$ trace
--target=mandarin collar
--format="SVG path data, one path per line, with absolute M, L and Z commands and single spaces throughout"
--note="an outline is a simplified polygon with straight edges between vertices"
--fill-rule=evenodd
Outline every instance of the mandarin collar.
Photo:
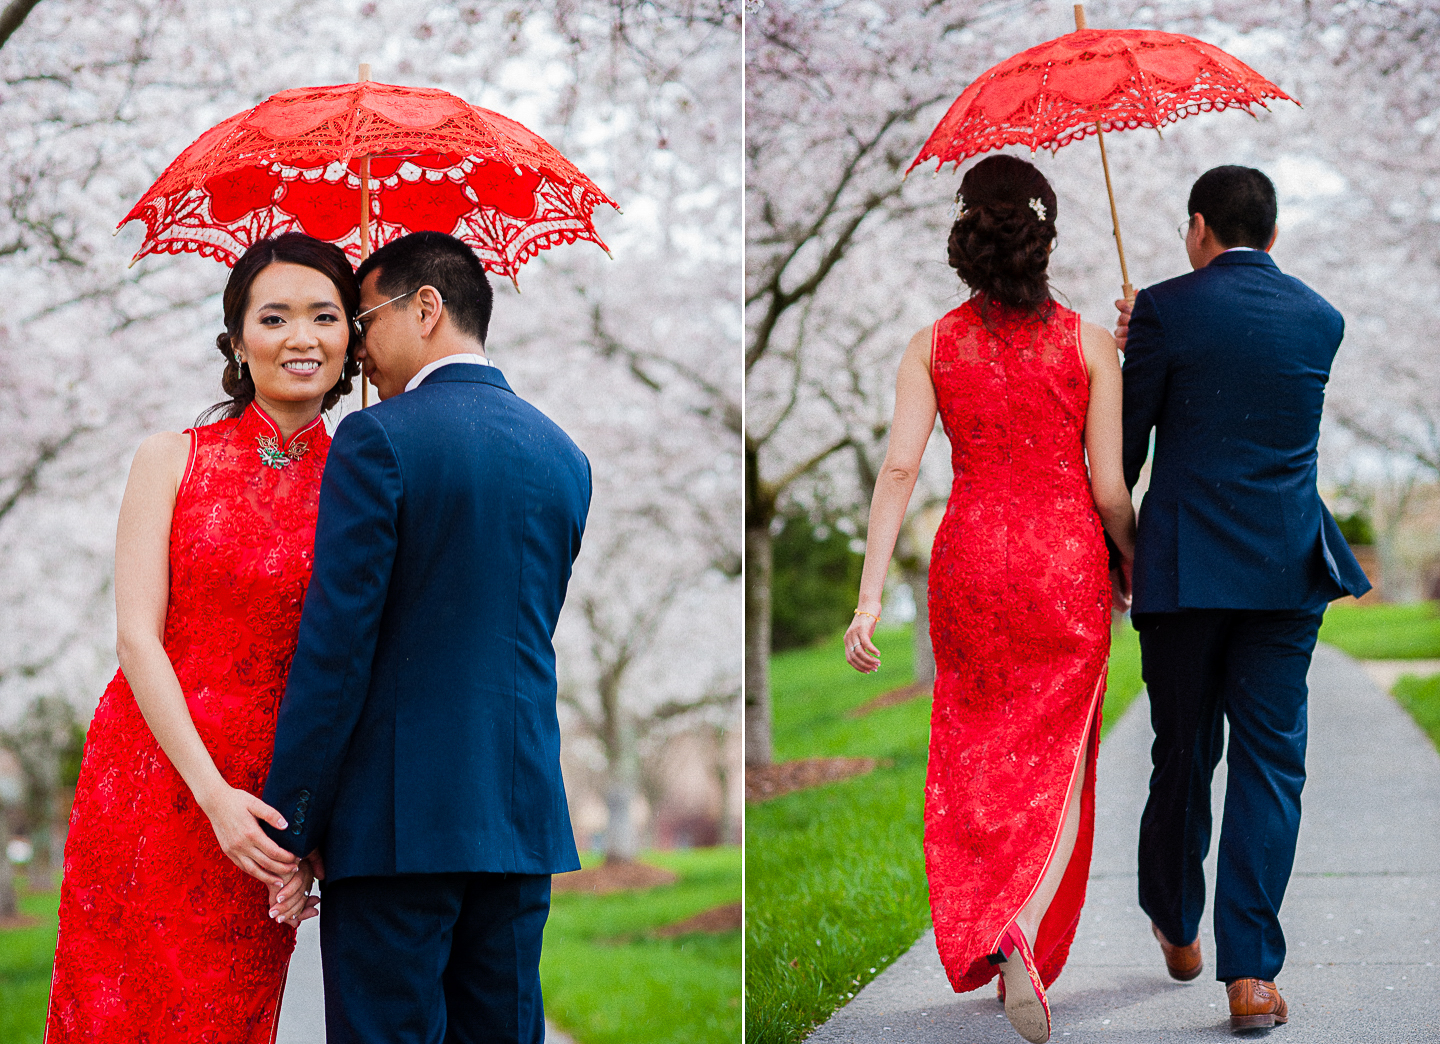
M 284 438 L 279 427 L 259 405 L 253 399 L 242 415 L 238 427 L 243 435 L 267 435 L 275 440 L 282 453 L 299 439 L 314 432 L 319 427 L 323 427 L 323 412 L 318 414 L 313 420 L 298 430 L 288 439 Z

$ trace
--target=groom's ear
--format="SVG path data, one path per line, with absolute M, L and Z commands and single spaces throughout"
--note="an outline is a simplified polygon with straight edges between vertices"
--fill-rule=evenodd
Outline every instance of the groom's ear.
M 416 291 L 416 299 L 419 310 L 418 316 L 421 326 L 421 337 L 428 337 L 433 333 L 439 322 L 444 303 L 443 299 L 438 290 L 433 286 L 426 284 Z

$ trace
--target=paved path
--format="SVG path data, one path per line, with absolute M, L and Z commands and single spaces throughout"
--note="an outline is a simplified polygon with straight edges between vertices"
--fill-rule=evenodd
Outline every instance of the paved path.
M 276 1044 L 325 1044 L 323 985 L 319 941 L 319 918 L 311 918 L 301 924 L 297 938 L 297 945 L 290 964 L 281 1010 Z M 576 1044 L 571 1038 L 546 1022 L 546 1044 Z
M 1440 1041 L 1440 824 L 1440 755 L 1407 715 L 1345 655 L 1322 645 L 1312 664 L 1308 775 L 1295 869 L 1281 914 L 1288 941 L 1287 964 L 1278 981 L 1290 1007 L 1290 1022 L 1273 1030 L 1273 1040 L 1291 1044 L 1417 1044 Z M 1098 769 L 1096 842 L 1087 903 L 1067 968 L 1050 993 L 1054 1018 L 1052 1042 L 1212 1042 L 1230 1039 L 1225 991 L 1213 978 L 1214 938 L 1208 908 L 1201 929 L 1207 969 L 1191 984 L 1169 980 L 1145 917 L 1136 904 L 1136 843 L 1149 772 L 1149 705 L 1142 695 L 1103 742 Z M 1019 1041 L 990 988 L 959 996 L 949 989 L 929 932 L 809 1039 L 813 1044 L 959 1044 Z M 1223 788 L 1223 763 L 1215 787 L 1217 838 Z M 1212 845 L 1206 880 L 1213 886 L 1216 843 Z

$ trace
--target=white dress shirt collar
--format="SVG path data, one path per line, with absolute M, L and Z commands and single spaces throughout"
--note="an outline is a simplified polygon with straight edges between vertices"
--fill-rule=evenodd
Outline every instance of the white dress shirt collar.
M 457 353 L 434 361 L 424 366 L 406 385 L 404 391 L 408 392 L 415 389 L 432 373 L 442 367 L 453 364 L 469 364 L 490 366 L 494 364 L 485 356 L 472 353 Z

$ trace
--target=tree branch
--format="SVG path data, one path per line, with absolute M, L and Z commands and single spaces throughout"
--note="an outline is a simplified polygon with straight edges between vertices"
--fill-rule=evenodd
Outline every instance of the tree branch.
M 738 689 L 721 692 L 713 692 L 694 700 L 684 701 L 672 700 L 661 704 L 636 723 L 637 733 L 643 736 L 667 721 L 708 707 L 723 707 L 731 705 L 739 696 Z
M 41 443 L 34 458 L 20 474 L 10 495 L 0 502 L 0 519 L 4 518 L 24 497 L 31 494 L 37 489 L 39 476 L 44 467 L 53 460 L 81 435 L 93 430 L 90 425 L 82 425 L 74 428 L 57 441 Z

